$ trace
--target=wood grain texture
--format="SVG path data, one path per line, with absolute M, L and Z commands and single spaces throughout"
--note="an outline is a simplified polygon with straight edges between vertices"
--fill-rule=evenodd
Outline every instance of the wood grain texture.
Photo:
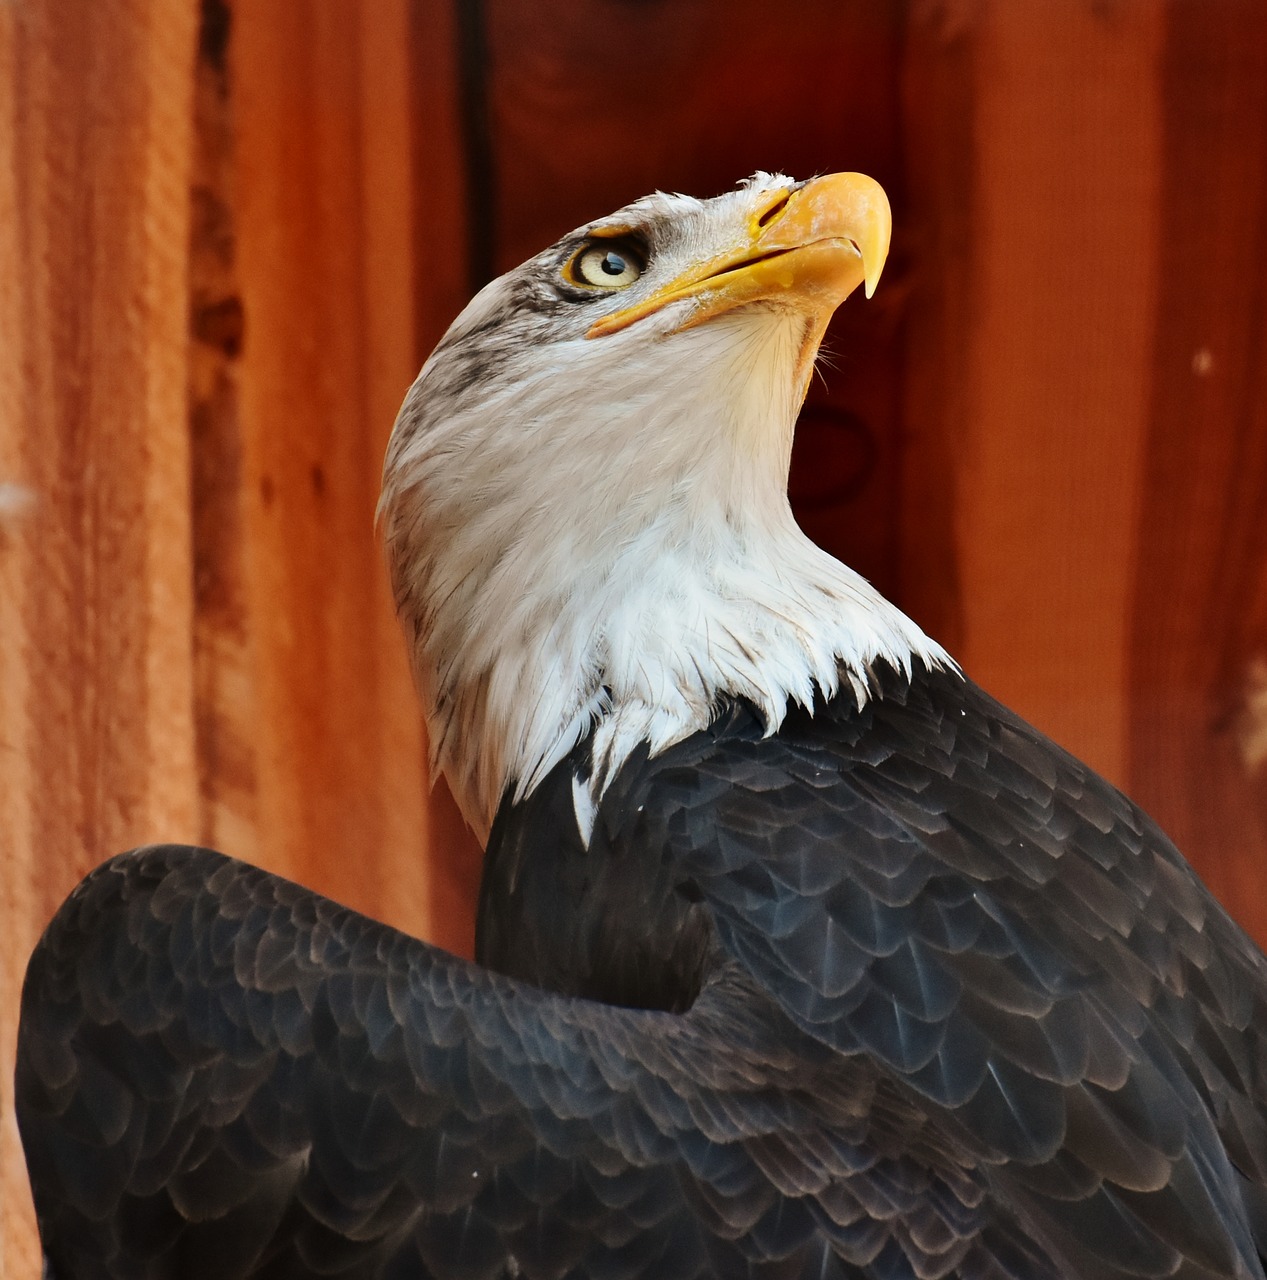
M 245 323 L 241 386 L 243 545 L 249 678 L 241 689 L 250 736 L 253 819 L 247 857 L 318 886 L 333 896 L 415 932 L 427 932 L 423 757 L 420 720 L 373 530 L 382 454 L 401 396 L 416 371 L 411 260 L 413 225 L 407 8 L 404 4 L 302 8 L 279 1 L 236 7 L 230 61 L 234 81 L 237 265 Z
M 80 876 L 115 849 L 157 838 L 197 833 L 192 725 L 187 434 L 185 428 L 187 298 L 185 276 L 190 161 L 194 6 L 128 1 L 84 8 L 37 2 L 0 10 L 0 136 L 0 259 L 6 284 L 0 291 L 0 373 L 5 504 L 0 521 L 0 752 L 4 917 L 0 927 L 0 1229 L 5 1274 L 36 1275 L 37 1253 L 12 1109 L 11 1083 L 17 998 L 27 955 L 46 919 Z
M 972 171 L 976 132 L 974 125 L 976 27 L 962 10 L 936 1 L 911 5 L 901 66 L 900 111 L 905 124 L 903 157 L 908 198 L 907 216 L 896 231 L 909 262 L 909 286 L 902 321 L 900 548 L 898 596 L 915 619 L 954 654 L 962 650 L 964 625 L 959 557 L 955 541 L 956 459 L 969 430 L 969 405 L 963 371 L 965 342 L 973 320 L 975 185 L 965 179 Z
M 956 448 L 956 542 L 959 552 L 963 634 L 959 656 L 982 684 L 1115 781 L 1125 781 L 1129 653 L 1127 602 L 1132 582 L 1143 441 L 1148 412 L 1149 344 L 1156 299 L 1161 155 L 1160 60 L 1163 8 L 1146 2 L 1118 5 L 1110 22 L 1095 4 L 1036 6 L 999 3 L 986 6 L 976 35 L 975 62 L 971 323 L 962 340 L 966 435 Z
M 1164 58 L 1165 234 L 1159 249 L 1159 292 L 1150 358 L 1152 375 L 1138 531 L 1138 566 L 1131 603 L 1131 788 L 1164 822 L 1217 893 L 1261 940 L 1267 936 L 1267 701 L 1267 298 L 1267 13 L 1260 7 L 1221 0 L 1209 5 L 1172 5 Z
M 224 848 L 255 848 L 254 764 L 249 603 L 247 599 L 243 433 L 240 379 L 246 325 L 237 270 L 234 107 L 229 57 L 233 13 L 222 0 L 203 3 L 194 80 L 195 140 L 189 254 L 190 333 L 189 416 L 191 460 L 190 504 L 194 593 L 193 648 L 201 842 Z
M 1263 759 L 1267 474 L 1264 453 L 1264 97 L 1267 14 L 1232 0 L 1215 6 L 1070 3 L 1058 5 L 918 4 L 910 12 L 904 94 L 909 185 L 918 195 L 906 366 L 903 596 L 914 614 L 944 636 L 979 681 L 1136 796 L 1158 818 L 1235 913 L 1260 939 L 1267 938 Z

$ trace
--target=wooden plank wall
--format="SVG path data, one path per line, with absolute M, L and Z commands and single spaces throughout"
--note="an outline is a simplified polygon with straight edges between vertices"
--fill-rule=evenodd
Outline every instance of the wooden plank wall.
M 45 921 L 82 873 L 113 851 L 156 839 L 208 842 L 328 888 L 342 899 L 421 932 L 428 927 L 425 766 L 418 717 L 372 530 L 381 455 L 401 394 L 418 367 L 413 312 L 412 84 L 408 6 L 256 4 L 115 2 L 86 8 L 37 1 L 0 7 L 0 465 L 0 809 L 6 816 L 0 836 L 0 1274 L 26 1279 L 39 1269 L 10 1096 L 16 1008 L 24 963 Z
M 1267 559 L 1267 331 L 1267 10 L 1237 1 L 1140 3 L 986 5 L 986 17 L 955 6 L 917 5 L 908 26 L 903 95 L 913 235 L 921 247 L 905 345 L 903 574 L 898 593 L 909 609 L 943 635 L 980 681 L 1133 794 L 1165 825 L 1221 898 L 1260 940 L 1267 939 L 1267 751 L 1264 747 Z
M 197 807 L 191 671 L 185 262 L 188 237 L 194 11 L 152 0 L 123 6 L 3 5 L 0 16 L 0 493 L 0 950 L 0 1269 L 17 1280 L 39 1275 L 12 1101 L 15 1014 L 24 959 L 59 899 L 106 852 L 162 831 L 195 834 Z
M 204 784 L 245 801 L 223 833 L 213 825 L 207 838 L 293 876 L 314 878 L 344 900 L 418 928 L 426 918 L 423 754 L 419 720 L 373 528 L 383 450 L 403 391 L 417 370 L 413 312 L 410 68 L 407 7 L 403 4 L 300 6 L 282 3 L 241 5 L 233 14 L 230 76 L 236 185 L 231 203 L 245 332 L 239 379 L 240 484 L 236 537 L 225 540 L 219 581 L 240 584 L 242 630 L 224 647 L 229 666 L 219 687 L 228 754 L 243 773 L 203 769 Z
M 1267 334 L 1267 10 L 1235 0 L 910 0 L 807 0 L 775 29 L 757 1 L 377 0 L 371 5 L 118 0 L 87 7 L 28 0 L 0 7 L 0 813 L 0 1276 L 34 1276 L 36 1251 L 10 1097 L 17 997 L 25 958 L 54 906 L 85 870 L 115 849 L 156 838 L 212 841 L 458 949 L 467 949 L 478 857 L 445 795 L 427 799 L 423 743 L 371 527 L 381 449 L 405 385 L 472 285 L 582 221 L 657 186 L 710 194 L 757 168 L 872 171 L 892 194 L 898 226 L 890 269 L 874 302 L 850 300 L 831 333 L 835 367 L 806 406 L 792 485 L 801 520 L 816 538 L 861 568 L 952 647 L 979 680 L 1143 799 L 1249 927 L 1267 939 Z

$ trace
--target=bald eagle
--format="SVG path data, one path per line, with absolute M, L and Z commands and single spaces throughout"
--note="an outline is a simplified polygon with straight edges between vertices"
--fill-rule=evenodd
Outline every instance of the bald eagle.
M 151 847 L 106 862 L 74 891 L 37 946 L 24 989 L 16 1085 L 19 1119 L 50 1274 L 70 1278 L 345 1277 L 972 1280 L 1263 1277 L 1267 1176 L 1265 963 L 1153 822 L 1126 798 L 977 687 L 916 624 L 798 531 L 785 496 L 793 427 L 830 313 L 858 285 L 873 289 L 889 244 L 888 202 L 874 181 L 846 173 L 803 183 L 765 174 L 712 201 L 658 193 L 582 228 L 482 290 L 453 324 L 407 395 L 387 455 L 381 514 L 396 599 L 415 664 L 436 761 L 487 847 L 475 965 L 441 952 L 288 882 L 207 850 Z

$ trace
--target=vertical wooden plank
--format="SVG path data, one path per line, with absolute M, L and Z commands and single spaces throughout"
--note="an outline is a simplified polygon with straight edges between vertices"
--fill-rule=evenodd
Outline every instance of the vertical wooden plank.
M 1267 940 L 1267 785 L 1264 689 L 1267 685 L 1267 10 L 1232 0 L 1168 5 L 1169 28 L 1165 60 L 1165 228 L 1157 259 L 1161 273 L 1144 487 L 1132 615 L 1131 783 L 1222 898 L 1260 940 Z
M 911 13 L 905 101 L 911 182 L 922 203 L 909 329 L 907 570 L 913 612 L 946 629 L 970 673 L 1133 793 L 1160 820 L 1220 896 L 1260 938 L 1267 938 L 1267 897 L 1259 870 L 1267 853 L 1267 694 L 1267 383 L 1264 326 L 1267 247 L 1267 15 L 1240 2 L 1094 5 L 1075 0 L 1057 6 L 916 4 Z M 956 530 L 952 550 L 930 575 L 917 567 L 948 523 Z M 954 118 L 971 118 L 971 135 L 945 145 Z M 928 495 L 951 504 L 930 525 Z
M 962 400 L 950 401 L 957 433 L 953 477 L 958 581 L 961 593 L 958 657 L 981 683 L 1114 780 L 1125 780 L 1130 652 L 1126 604 L 1132 587 L 1141 456 L 1150 394 L 1149 353 L 1157 288 L 1161 135 L 1160 90 L 1163 7 L 1136 0 L 1105 6 L 1083 0 L 1047 5 L 993 1 L 963 19 L 973 46 L 973 166 L 967 273 L 960 259 L 949 267 L 971 294 L 964 326 L 943 335 L 961 368 Z M 917 367 L 927 355 L 917 346 L 908 360 Z M 921 269 L 936 274 L 944 267 L 926 261 Z M 945 363 L 945 348 L 930 355 Z
M 471 239 L 469 157 L 464 153 L 458 19 L 452 0 L 412 0 L 410 11 L 411 95 L 413 121 L 414 227 L 414 309 L 417 345 L 414 363 L 419 367 L 468 300 L 473 261 Z M 482 849 L 460 814 L 443 778 L 437 778 L 428 800 L 426 814 L 428 849 L 430 919 L 427 936 L 439 945 L 469 957 L 474 952 L 474 914 L 482 867 Z M 482 77 L 487 68 L 471 67 L 468 72 Z M 479 19 L 479 7 L 469 15 Z
M 245 327 L 241 380 L 246 595 L 250 625 L 256 844 L 247 854 L 357 907 L 416 931 L 425 931 L 428 913 L 420 723 L 373 530 L 382 454 L 396 407 L 416 369 L 412 306 L 408 11 L 405 3 L 304 7 L 273 1 L 235 7 L 230 55 L 236 128 L 237 260 Z
M 415 117 L 414 60 L 409 49 L 415 33 L 409 0 L 394 5 L 388 15 L 363 16 L 359 71 L 365 90 L 365 108 L 359 120 L 363 175 L 360 199 L 366 240 L 364 294 L 368 344 L 367 416 L 370 494 L 376 506 L 386 442 L 406 391 L 420 366 L 416 252 L 424 213 L 415 202 L 416 133 L 435 130 L 431 122 Z M 382 802 L 388 818 L 384 838 L 390 850 L 389 885 L 401 884 L 411 894 L 405 909 L 413 931 L 442 946 L 452 942 L 453 916 L 437 884 L 436 844 L 445 836 L 443 800 L 430 790 L 421 710 L 408 669 L 407 649 L 394 612 L 383 558 L 376 542 L 373 569 L 376 575 L 376 684 L 381 706 L 376 713 L 386 757 L 394 766 L 383 774 Z M 474 845 L 449 798 L 459 835 Z M 398 121 L 396 129 L 384 129 L 384 120 Z
M 234 15 L 226 0 L 202 0 L 195 80 L 194 145 L 189 259 L 190 341 L 189 411 L 194 605 L 193 648 L 201 842 L 249 858 L 256 853 L 255 724 L 245 537 L 244 447 L 240 407 L 240 374 L 245 322 L 237 271 L 233 87 L 229 64 Z
M 25 344 L 16 288 L 0 292 L 0 636 L 4 637 L 5 657 L 0 662 L 0 809 L 7 815 L 0 841 L 0 997 L 0 1277 L 38 1274 L 39 1250 L 13 1102 L 12 1082 L 18 1005 L 26 960 L 44 921 L 43 896 L 37 887 L 31 793 L 35 785 L 28 745 L 32 639 L 25 624 L 32 549 L 29 525 L 36 505 L 30 470 L 23 456 Z M 0 283 L 22 280 L 22 253 L 17 229 L 21 201 L 17 185 L 18 36 L 16 8 L 0 8 Z
M 413 252 L 417 354 L 419 366 L 469 299 L 468 263 L 470 255 L 468 160 L 464 153 L 457 21 L 452 0 L 411 0 L 409 14 L 410 80 L 410 111 L 414 123 L 412 165 L 415 182 Z
M 192 723 L 187 442 L 185 428 L 187 325 L 186 275 L 194 5 L 122 0 L 85 9 L 38 2 L 0 8 L 0 298 L 0 629 L 5 639 L 0 671 L 0 856 L 4 857 L 0 931 L 0 1227 L 4 1271 L 36 1274 L 37 1249 L 13 1115 L 11 1087 L 18 994 L 26 957 L 56 904 L 94 863 L 132 843 L 194 835 L 196 805 Z
M 972 175 L 975 150 L 974 118 L 977 20 L 972 9 L 931 0 L 917 0 L 908 11 L 901 76 L 901 107 L 906 207 L 895 216 L 893 251 L 907 261 L 907 304 L 903 313 L 902 424 L 899 569 L 901 603 L 923 628 L 955 654 L 963 651 L 962 589 L 955 526 L 959 456 L 969 430 L 969 408 L 962 374 L 973 311 L 976 228 Z

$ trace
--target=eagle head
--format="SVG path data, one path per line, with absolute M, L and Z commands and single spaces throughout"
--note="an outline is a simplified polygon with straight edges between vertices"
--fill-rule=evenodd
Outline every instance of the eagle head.
M 723 695 L 750 699 L 773 731 L 789 705 L 848 683 L 866 697 L 865 665 L 879 655 L 906 666 L 915 652 L 936 662 L 944 655 L 857 575 L 808 541 L 794 522 L 786 494 L 793 428 L 832 311 L 862 283 L 871 295 L 887 253 L 891 223 L 887 199 L 877 183 L 859 174 L 837 174 L 799 183 L 780 175 L 760 174 L 711 201 L 658 192 L 579 229 L 482 289 L 447 331 L 408 392 L 388 448 L 380 513 L 394 591 L 422 692 L 435 767 L 443 769 L 469 822 L 484 835 L 501 800 L 523 796 L 582 740 L 592 738 L 591 765 L 576 793 L 580 826 L 619 765 L 642 742 L 654 753 L 707 724 Z

